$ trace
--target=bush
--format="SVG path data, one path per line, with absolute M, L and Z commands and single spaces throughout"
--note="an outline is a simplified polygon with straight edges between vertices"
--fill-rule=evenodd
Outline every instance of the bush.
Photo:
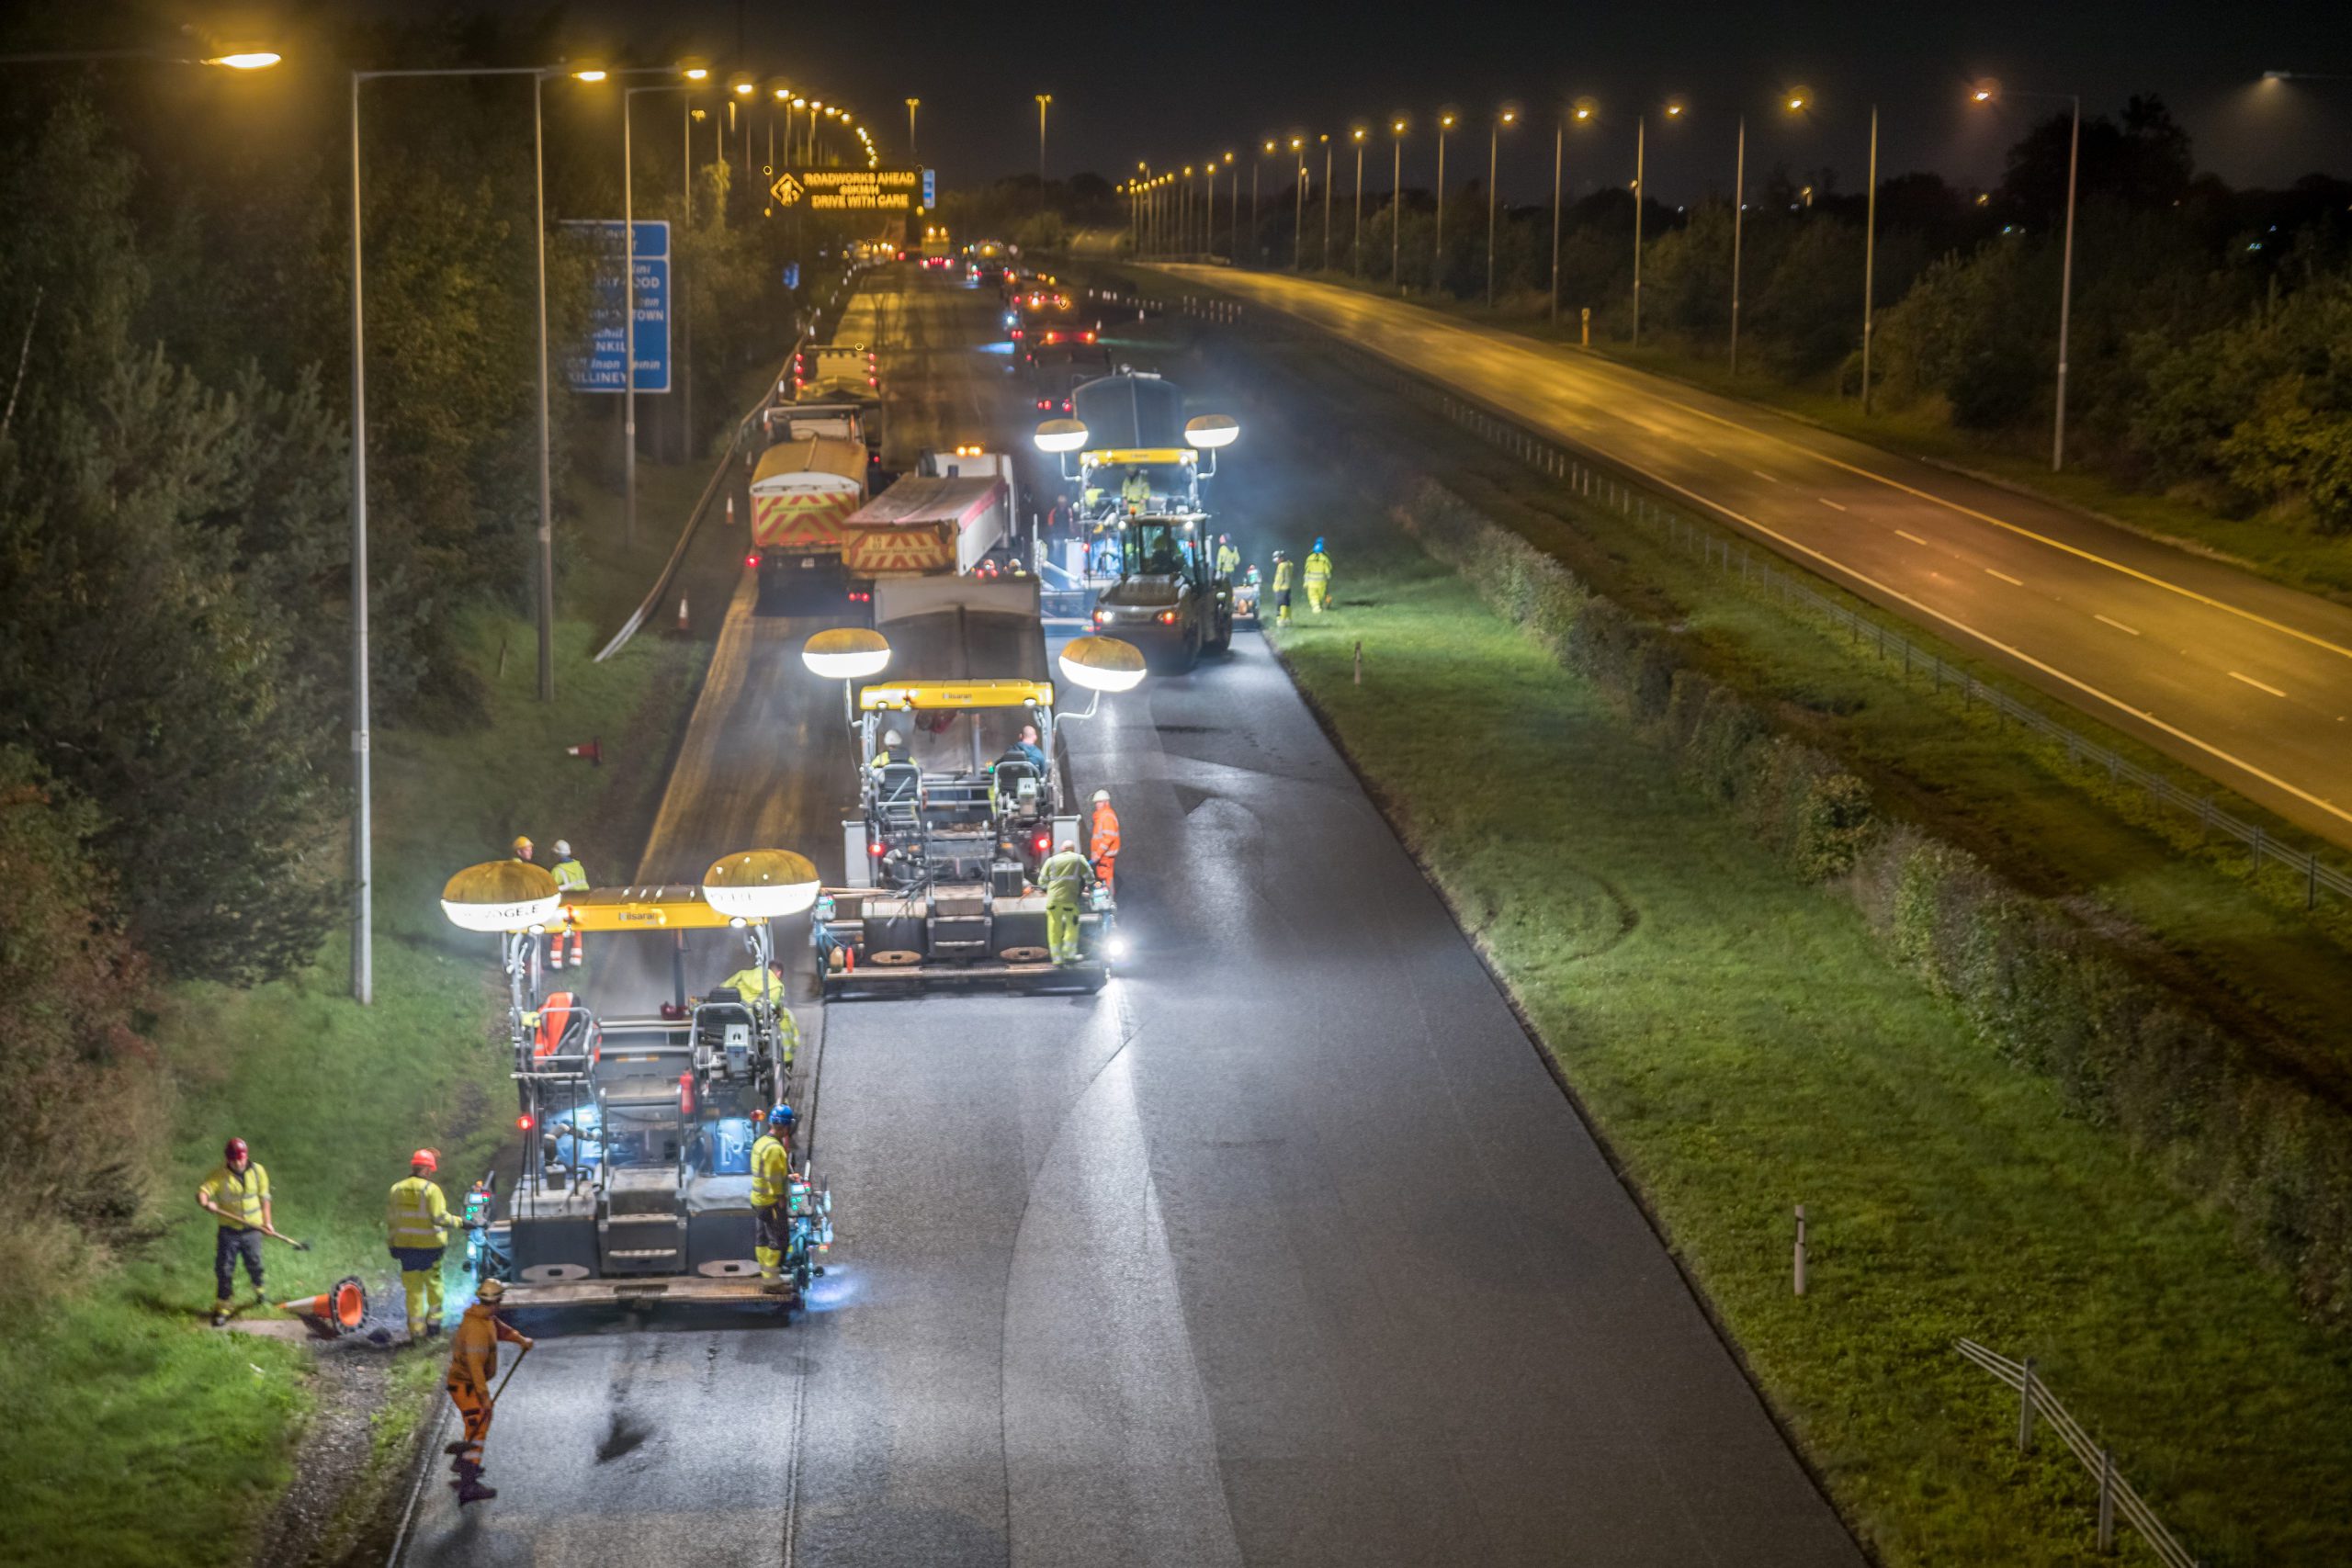
M 147 995 L 144 965 L 121 931 L 109 901 L 109 883 L 90 845 L 99 825 L 96 810 L 52 781 L 24 750 L 0 747 L 0 883 L 10 890 L 0 918 L 0 1164 L 9 1174 L 0 1191 L 0 1307 L 12 1312 L 38 1305 L 83 1280 L 113 1252 L 141 1237 L 153 1217 L 153 1187 L 170 1098 L 157 1059 L 133 1026 L 135 1010 Z
M 1979 1037 L 2003 1056 L 2055 1085 L 2075 1114 L 2118 1130 L 2153 1168 L 2185 1191 L 2224 1209 L 2245 1249 L 2290 1276 L 2308 1308 L 2337 1319 L 2352 1309 L 2352 1114 L 2144 977 L 2128 952 L 2058 907 L 2010 889 L 1973 856 L 1905 826 L 1882 825 L 1866 784 L 1823 754 L 1774 729 L 1764 711 L 1732 689 L 1681 663 L 1671 637 L 1592 592 L 1560 564 L 1432 482 L 1405 485 L 1393 514 L 1436 558 L 1459 570 L 1483 601 L 1545 644 L 1563 665 L 1617 700 L 1702 792 L 1739 816 L 1801 877 L 1838 886 L 1857 904 L 1888 956 L 1953 1003 Z

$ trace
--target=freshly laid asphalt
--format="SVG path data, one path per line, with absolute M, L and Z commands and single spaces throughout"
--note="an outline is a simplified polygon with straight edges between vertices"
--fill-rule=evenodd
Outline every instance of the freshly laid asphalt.
M 1078 789 L 1109 788 L 1124 818 L 1120 919 L 1135 953 L 1098 997 L 955 995 L 802 1008 L 821 1051 L 812 1117 L 816 1166 L 838 1200 L 833 1268 L 795 1323 L 734 1311 L 575 1314 L 524 1325 L 541 1340 L 500 1411 L 488 1454 L 498 1500 L 462 1512 L 430 1476 L 400 1557 L 413 1563 L 1213 1564 L 1859 1564 L 1863 1559 L 1793 1457 L 1468 946 L 1254 633 L 1226 658 L 1147 684 L 1066 730 Z M 761 841 L 838 854 L 834 784 L 851 766 L 838 725 L 840 690 L 800 672 L 793 627 L 751 617 L 728 628 L 642 875 L 684 881 L 716 852 Z M 897 333 L 924 342 L 940 420 L 969 391 L 999 436 L 1020 427 L 999 358 L 970 352 L 988 319 L 985 299 L 899 272 L 867 280 Z M 624 1007 L 645 1007 L 667 978 L 598 953 Z
M 1796 561 L 1971 649 L 1990 654 L 2052 694 L 2341 845 L 2352 840 L 2352 610 L 2049 502 L 1882 450 L 1736 400 L 1507 332 L 1463 322 L 1408 303 L 1287 276 L 1175 265 L 1168 272 L 1284 312 L 1564 442 L 1577 444 Z

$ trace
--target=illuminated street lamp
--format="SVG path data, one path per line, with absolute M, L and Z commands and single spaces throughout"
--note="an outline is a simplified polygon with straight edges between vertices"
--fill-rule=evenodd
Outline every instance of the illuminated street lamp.
M 1363 182 L 1363 157 L 1366 130 L 1360 126 L 1351 130 L 1351 138 L 1355 144 L 1355 174 L 1353 234 L 1351 244 L 1351 276 L 1361 277 L 1362 210 Z
M 1329 258 L 1330 237 L 1332 171 L 1332 153 L 1331 140 L 1328 132 L 1317 136 L 1325 152 L 1325 181 L 1319 196 L 1322 211 L 1322 240 L 1317 270 L 1329 271 Z
M 1432 293 L 1442 286 L 1444 275 L 1443 259 L 1445 245 L 1443 213 L 1445 191 L 1445 152 L 1446 131 L 1453 126 L 1456 118 L 1451 111 L 1439 115 L 1437 147 L 1436 218 L 1433 245 L 1433 269 L 1430 282 Z
M 1240 262 L 1238 237 L 1238 173 L 1234 151 L 1228 150 L 1222 156 L 1229 175 L 1229 213 L 1227 254 L 1230 264 L 1238 265 Z
M 1046 167 L 1047 111 L 1053 97 L 1048 92 L 1034 95 L 1038 111 L 1038 135 L 1039 155 L 1038 164 L 1039 210 L 1042 216 L 1046 204 Z
M 1735 224 L 1731 284 L 1729 373 L 1736 378 L 1737 367 L 1742 252 L 1745 199 L 1744 191 L 1745 114 L 1737 118 L 1734 200 Z
M 910 163 L 917 163 L 919 159 L 916 136 L 917 125 L 917 112 L 922 102 L 919 97 L 910 96 L 903 100 L 908 112 L 910 140 L 909 144 L 909 158 Z
M 1498 141 L 1500 129 L 1516 124 L 1517 110 L 1505 108 L 1490 126 L 1489 200 L 1489 220 L 1487 250 L 1487 303 L 1490 311 L 1495 306 L 1497 217 L 1498 213 Z
M 1558 322 L 1565 128 L 1570 118 L 1579 124 L 1590 124 L 1597 109 L 1590 98 L 1580 98 L 1571 107 L 1568 114 L 1555 123 L 1555 153 L 1553 189 L 1552 254 L 1550 293 L 1550 319 L 1555 328 Z
M 1399 271 L 1401 255 L 1401 158 L 1402 143 L 1409 123 L 1401 117 L 1392 121 L 1392 135 L 1393 139 L 1391 214 L 1392 240 L 1391 283 L 1402 289 Z
M 1270 138 L 1263 142 L 1259 153 L 1253 157 L 1252 184 L 1252 254 L 1261 267 L 1264 260 L 1264 250 L 1262 243 L 1262 214 L 1260 193 L 1260 181 L 1263 156 L 1272 154 L 1277 151 L 1276 141 Z
M 1306 170 L 1302 154 L 1304 141 L 1302 137 L 1292 137 L 1290 146 L 1295 168 L 1295 204 L 1294 272 L 1303 271 L 1303 208 L 1306 179 Z
M 2080 95 L 2016 92 L 1988 79 L 1978 83 L 1971 92 L 1972 103 L 1990 104 L 2007 96 L 2064 102 L 2070 106 L 2071 124 L 2062 270 L 2061 310 L 2058 336 L 2052 471 L 2063 469 L 2068 368 L 2068 337 L 2070 322 L 2072 266 L 2080 132 Z M 2267 82 L 2289 79 L 2290 73 L 2264 73 Z

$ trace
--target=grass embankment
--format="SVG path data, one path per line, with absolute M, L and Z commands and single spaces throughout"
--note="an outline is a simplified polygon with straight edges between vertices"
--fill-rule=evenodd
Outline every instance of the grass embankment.
M 1313 339 L 1258 343 L 1257 360 L 1281 377 L 1276 400 L 1344 407 L 1352 424 L 1392 433 L 1464 499 L 1649 621 L 1674 625 L 1690 660 L 1769 706 L 1775 722 L 1861 775 L 1894 813 L 1977 855 L 2013 884 L 2152 939 L 2135 947 L 2137 961 L 2341 1095 L 2352 1094 L 2352 1021 L 2341 1006 L 2352 915 L 2332 901 L 2307 915 L 2301 883 L 2276 869 L 2258 886 L 2250 882 L 2242 848 L 2197 844 L 2193 821 L 2084 771 L 2066 768 L 2059 748 L 2032 749 L 1978 708 L 1971 711 L 1817 621 L 1794 615 L 1644 526 L 1578 502 L 1565 489 L 1442 420 L 1336 369 Z M 1943 648 L 1947 660 L 2153 767 L 2191 782 L 2193 775 L 1955 648 Z M 2279 843 L 2307 842 L 2306 836 L 2253 805 L 2222 799 L 2239 817 L 2266 822 Z M 1849 598 L 1849 606 L 1922 644 L 1935 640 L 1896 617 Z
M 2283 1282 L 2244 1263 L 2223 1228 L 2151 1182 L 2119 1138 L 2067 1117 L 2054 1090 L 1978 1043 L 1954 1010 L 1884 961 L 1853 906 L 1803 885 L 1736 819 L 1705 801 L 1586 685 L 1423 555 L 1368 524 L 1352 497 L 1329 496 L 1291 532 L 1328 531 L 1342 552 L 1345 610 L 1283 636 L 1283 651 L 1422 861 L 1504 977 L 1849 1517 L 1889 1563 L 2068 1563 L 2091 1558 L 2090 1490 L 2060 1452 L 2017 1456 L 2011 1398 L 1949 1349 L 1961 1335 L 2039 1359 L 2044 1374 L 2165 1517 L 2214 1563 L 2344 1561 L 2352 1551 L 2340 1460 L 2352 1447 L 2352 1371 L 2345 1345 L 2303 1324 Z M 1812 1216 L 1813 1283 L 1803 1301 L 1788 1288 L 1791 1204 Z M 1351 684 L 1351 649 L 1363 640 L 1365 682 Z
M 1653 344 L 1637 349 L 1614 342 L 1594 344 L 1586 353 L 1785 413 L 1885 450 L 1952 467 L 2230 560 L 2275 581 L 2335 597 L 2352 597 L 2352 547 L 2303 525 L 2262 514 L 2233 516 L 2187 496 L 2143 491 L 2086 466 L 2081 439 L 2073 442 L 2074 466 L 2057 474 L 2050 470 L 2046 431 L 1997 440 L 1956 430 L 1939 407 L 1909 405 L 1862 412 L 1857 400 L 1818 382 L 1793 382 L 1752 367 L 1733 378 L 1724 345 Z M 1564 303 L 1562 325 L 1552 326 L 1544 299 L 1506 300 L 1491 312 L 1480 302 L 1415 295 L 1414 303 L 1462 320 L 1575 350 L 1577 332 L 1575 310 Z M 1328 274 L 1317 281 L 1388 297 L 1392 291 L 1341 274 Z
M 12 1563 L 203 1564 L 249 1562 L 260 1527 L 292 1475 L 299 1438 L 316 1404 L 313 1354 L 296 1343 L 209 1329 L 212 1226 L 188 1196 L 229 1134 L 243 1135 L 271 1174 L 278 1228 L 314 1244 L 307 1256 L 272 1245 L 267 1277 L 273 1300 L 317 1292 L 345 1273 L 360 1273 L 373 1292 L 393 1283 L 380 1233 L 385 1191 L 418 1145 L 436 1145 L 453 1202 L 507 1134 L 513 1096 L 503 1040 L 491 1030 L 501 992 L 492 941 L 454 931 L 438 911 L 440 884 L 460 865 L 502 855 L 514 834 L 571 839 L 593 874 L 633 868 L 708 647 L 647 635 L 603 666 L 591 657 L 646 583 L 708 470 L 641 468 L 640 543 L 623 552 L 613 498 L 590 495 L 564 536 L 592 552 L 562 579 L 553 704 L 536 701 L 536 633 L 528 620 L 481 615 L 464 628 L 472 664 L 487 685 L 487 721 L 448 733 L 379 729 L 376 739 L 375 1005 L 363 1010 L 349 999 L 347 937 L 335 932 L 304 973 L 245 991 L 202 984 L 172 987 L 150 1033 L 175 1078 L 180 1111 L 172 1129 L 124 1128 L 124 1136 L 172 1138 L 171 1227 L 150 1251 L 83 1298 L 0 1340 L 0 1472 L 12 1479 L 1 1557 Z M 368 1463 L 388 1480 L 438 1379 L 431 1349 L 399 1352 Z M 597 735 L 607 750 L 601 770 L 566 757 L 563 747 Z M 366 1488 L 344 1499 L 340 1526 L 356 1526 L 367 1506 Z

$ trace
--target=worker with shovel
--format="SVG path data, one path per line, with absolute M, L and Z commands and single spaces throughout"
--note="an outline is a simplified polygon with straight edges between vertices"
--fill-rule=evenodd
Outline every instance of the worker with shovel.
M 483 1449 L 496 1400 L 504 1383 L 495 1383 L 499 1341 L 515 1342 L 522 1348 L 514 1364 L 516 1370 L 535 1343 L 496 1315 L 504 1292 L 503 1282 L 494 1278 L 481 1281 L 475 1304 L 469 1306 L 455 1332 L 445 1387 L 462 1417 L 464 1437 L 445 1446 L 457 1478 L 453 1483 L 460 1505 L 495 1498 L 497 1491 L 481 1483 Z
M 226 1142 L 223 1163 L 200 1184 L 196 1194 L 198 1204 L 219 1218 L 215 1255 L 216 1299 L 210 1321 L 215 1328 L 227 1325 L 232 1305 L 233 1278 L 240 1259 L 254 1288 L 255 1305 L 265 1303 L 263 1237 L 274 1237 L 303 1251 L 308 1246 L 277 1233 L 273 1226 L 269 1181 L 266 1168 L 252 1160 L 245 1139 L 232 1137 Z

